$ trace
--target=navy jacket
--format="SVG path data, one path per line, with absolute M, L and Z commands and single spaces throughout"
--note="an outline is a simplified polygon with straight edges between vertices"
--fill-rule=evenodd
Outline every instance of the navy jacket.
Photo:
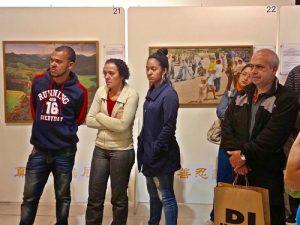
M 138 167 L 139 171 L 142 171 L 145 176 L 158 176 L 174 172 L 181 168 L 180 161 L 180 153 L 178 144 L 175 135 L 176 125 L 179 103 L 177 93 L 168 82 L 163 82 L 158 88 L 150 88 L 147 94 L 143 109 L 143 126 L 138 139 L 138 151 L 137 155 L 138 161 Z
M 33 119 L 32 133 L 30 143 L 36 147 L 43 150 L 59 150 L 67 148 L 75 148 L 78 141 L 77 132 L 78 126 L 84 122 L 86 117 L 88 101 L 87 90 L 79 81 L 75 73 L 71 72 L 70 75 L 70 79 L 62 85 L 56 85 L 53 81 L 48 70 L 44 74 L 36 76 L 33 81 L 31 91 L 31 111 Z

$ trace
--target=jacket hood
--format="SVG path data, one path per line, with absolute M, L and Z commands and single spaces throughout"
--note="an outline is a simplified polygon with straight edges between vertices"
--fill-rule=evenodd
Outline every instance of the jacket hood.
M 76 74 L 74 72 L 70 71 L 70 79 L 63 84 L 65 87 L 74 85 L 75 84 L 78 82 L 78 78 Z M 50 74 L 50 70 L 49 67 L 45 73 L 45 77 L 50 81 L 53 82 L 53 80 Z

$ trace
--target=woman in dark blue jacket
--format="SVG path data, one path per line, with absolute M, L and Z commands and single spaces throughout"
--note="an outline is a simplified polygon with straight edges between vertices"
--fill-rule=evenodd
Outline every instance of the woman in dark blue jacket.
M 174 179 L 174 173 L 181 168 L 179 147 L 175 137 L 176 123 L 179 104 L 177 94 L 171 84 L 167 79 L 167 75 L 169 66 L 167 55 L 167 49 L 159 49 L 157 52 L 149 56 L 146 66 L 146 71 L 150 86 L 144 104 L 143 126 L 138 139 L 138 169 L 146 176 L 148 193 L 150 197 L 150 214 L 149 225 L 158 225 L 161 218 L 162 208 L 164 209 L 166 225 L 176 225 L 177 221 L 178 209 L 173 187 Z

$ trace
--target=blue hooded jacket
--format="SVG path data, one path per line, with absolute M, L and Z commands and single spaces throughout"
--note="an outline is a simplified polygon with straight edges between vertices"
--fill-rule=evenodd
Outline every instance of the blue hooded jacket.
M 31 111 L 33 120 L 32 133 L 30 143 L 41 150 L 59 150 L 67 148 L 76 148 L 76 144 L 79 140 L 77 136 L 78 126 L 84 122 L 87 112 L 88 98 L 86 89 L 79 81 L 75 73 L 70 72 L 70 79 L 66 82 L 64 84 L 58 85 L 54 83 L 49 73 L 48 69 L 44 74 L 36 76 L 33 81 L 31 91 Z

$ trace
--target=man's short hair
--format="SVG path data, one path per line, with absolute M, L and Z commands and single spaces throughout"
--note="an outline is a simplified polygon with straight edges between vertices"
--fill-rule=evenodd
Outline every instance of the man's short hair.
M 279 58 L 277 54 L 273 51 L 270 49 L 265 48 L 263 49 L 258 50 L 255 54 L 257 53 L 268 54 L 270 57 L 269 56 L 267 60 L 269 65 L 273 67 L 274 66 L 278 67 L 279 65 Z
M 60 46 L 54 49 L 58 52 L 63 51 L 67 52 L 68 56 L 68 60 L 72 62 L 75 62 L 76 60 L 76 54 L 73 48 L 72 48 L 68 46 L 63 45 L 61 46 Z

